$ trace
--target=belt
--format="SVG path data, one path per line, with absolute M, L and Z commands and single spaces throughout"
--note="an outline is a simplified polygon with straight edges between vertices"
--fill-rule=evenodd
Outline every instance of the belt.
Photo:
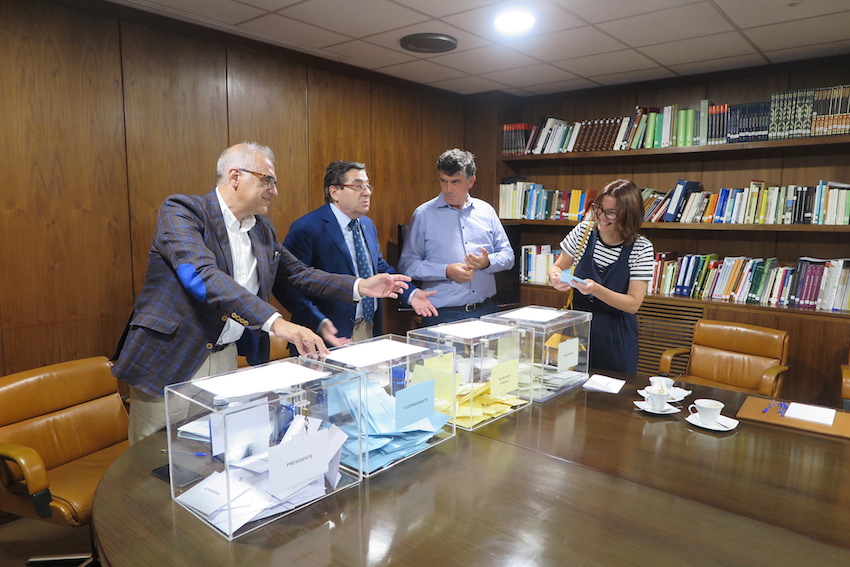
M 471 312 L 493 301 L 491 297 L 481 302 L 457 306 L 453 306 L 440 308 L 441 309 L 458 310 L 466 312 Z
M 216 344 L 210 348 L 211 352 L 220 352 L 228 347 L 233 343 L 228 343 L 226 344 Z
M 353 323 L 355 326 L 360 324 L 364 322 L 365 320 L 365 318 L 364 317 L 360 317 L 353 320 Z

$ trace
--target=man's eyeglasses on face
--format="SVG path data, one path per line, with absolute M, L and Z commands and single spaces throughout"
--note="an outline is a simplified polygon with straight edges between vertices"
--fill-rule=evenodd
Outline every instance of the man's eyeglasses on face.
M 609 220 L 616 220 L 618 217 L 619 211 L 612 209 L 603 209 L 601 205 L 597 203 L 593 203 L 591 206 L 594 210 L 597 215 L 603 215 Z
M 276 186 L 276 180 L 273 176 L 267 175 L 257 172 L 242 168 L 238 168 L 243 172 L 252 174 L 256 176 L 266 184 L 269 189 L 274 189 Z
M 375 189 L 373 185 L 369 184 L 340 184 L 338 186 L 352 189 L 360 193 L 363 193 L 368 190 L 373 193 Z

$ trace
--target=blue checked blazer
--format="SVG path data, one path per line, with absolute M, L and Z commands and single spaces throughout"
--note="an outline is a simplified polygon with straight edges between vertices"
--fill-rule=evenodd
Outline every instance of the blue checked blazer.
M 239 352 L 253 363 L 267 362 L 269 355 L 269 335 L 261 330 L 263 323 L 277 310 L 267 302 L 272 293 L 282 303 L 293 287 L 305 293 L 353 303 L 354 277 L 325 273 L 302 264 L 278 242 L 272 223 L 265 217 L 256 215 L 256 224 L 249 232 L 258 272 L 259 288 L 256 296 L 236 283 L 231 276 L 233 268 L 228 236 L 217 197 L 214 191 L 205 195 L 173 195 L 167 198 L 159 210 L 157 228 L 148 257 L 147 273 L 114 361 L 113 374 L 119 379 L 154 396 L 162 396 L 165 385 L 187 381 L 205 360 L 229 317 L 247 328 L 238 344 Z
M 349 251 L 339 224 L 331 209 L 331 204 L 327 203 L 294 221 L 284 241 L 285 248 L 307 265 L 332 273 L 356 275 L 355 263 Z M 323 319 L 329 318 L 337 328 L 339 337 L 351 337 L 355 318 L 356 304 L 351 302 L 341 302 L 330 299 L 307 297 L 299 292 L 289 293 L 282 303 L 292 315 L 292 321 L 316 330 Z M 360 222 L 374 273 L 397 273 L 396 269 L 387 263 L 380 252 L 376 227 L 371 219 L 362 215 Z M 374 336 L 382 335 L 382 301 L 378 300 L 373 329 Z M 414 288 L 411 284 L 401 296 L 406 302 Z

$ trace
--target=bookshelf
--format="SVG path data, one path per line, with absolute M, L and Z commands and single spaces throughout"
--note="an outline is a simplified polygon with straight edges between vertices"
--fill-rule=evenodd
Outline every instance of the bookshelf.
M 754 179 L 766 180 L 770 185 L 797 184 L 815 185 L 819 179 L 850 182 L 850 136 L 841 135 L 696 146 L 533 155 L 502 155 L 502 124 L 514 122 L 534 123 L 542 114 L 555 115 L 571 121 L 623 114 L 638 104 L 666 105 L 674 102 L 693 106 L 702 98 L 734 103 L 768 99 L 771 91 L 843 83 L 850 79 L 850 56 L 797 63 L 592 90 L 518 99 L 493 95 L 473 97 L 466 103 L 467 123 L 493 124 L 487 135 L 479 128 L 467 141 L 467 147 L 476 153 L 479 170 L 479 195 L 497 204 L 501 178 L 524 177 L 547 188 L 597 190 L 615 178 L 630 178 L 640 186 L 667 191 L 680 179 L 699 181 L 704 190 L 716 192 L 723 187 L 743 187 Z M 840 408 L 841 363 L 845 363 L 850 345 L 850 313 L 665 296 L 648 296 L 638 314 L 640 329 L 640 373 L 656 373 L 659 354 L 668 347 L 689 345 L 696 320 L 707 318 L 785 329 L 791 336 L 790 369 L 783 388 L 783 397 Z M 641 232 L 653 242 L 656 251 L 729 256 L 774 257 L 791 265 L 802 256 L 825 258 L 850 257 L 850 227 L 830 225 L 787 225 L 644 223 Z M 508 219 L 502 222 L 520 226 L 521 244 L 548 244 L 555 248 L 576 221 Z M 545 285 L 520 284 L 520 303 L 561 307 L 564 295 Z

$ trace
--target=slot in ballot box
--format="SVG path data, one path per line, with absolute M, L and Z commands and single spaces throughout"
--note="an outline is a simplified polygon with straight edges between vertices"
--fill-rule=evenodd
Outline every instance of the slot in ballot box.
M 329 495 L 357 485 L 363 479 L 358 467 L 345 467 L 341 463 L 344 445 L 359 445 L 349 449 L 359 454 L 363 373 L 302 358 L 291 358 L 212 377 L 166 386 L 165 393 L 170 484 L 173 499 L 230 540 L 237 538 Z
M 344 448 L 342 463 L 354 467 L 359 461 L 363 476 L 373 476 L 397 463 L 455 436 L 455 427 L 448 417 L 453 411 L 455 400 L 454 351 L 446 346 L 392 334 L 387 334 L 332 349 L 326 358 L 328 363 L 360 372 L 364 375 L 363 400 L 364 409 L 361 454 Z
M 474 430 L 521 408 L 530 402 L 519 397 L 519 383 L 520 329 L 512 325 L 500 324 L 474 319 L 468 319 L 455 322 L 445 323 L 408 331 L 408 337 L 448 346 L 455 352 L 457 375 L 457 406 L 451 420 L 459 427 L 466 430 Z
M 588 372 L 590 340 L 591 313 L 538 306 L 528 306 L 481 317 L 482 321 L 513 325 L 521 329 L 519 355 L 519 396 L 538 403 L 582 386 L 590 376 Z

